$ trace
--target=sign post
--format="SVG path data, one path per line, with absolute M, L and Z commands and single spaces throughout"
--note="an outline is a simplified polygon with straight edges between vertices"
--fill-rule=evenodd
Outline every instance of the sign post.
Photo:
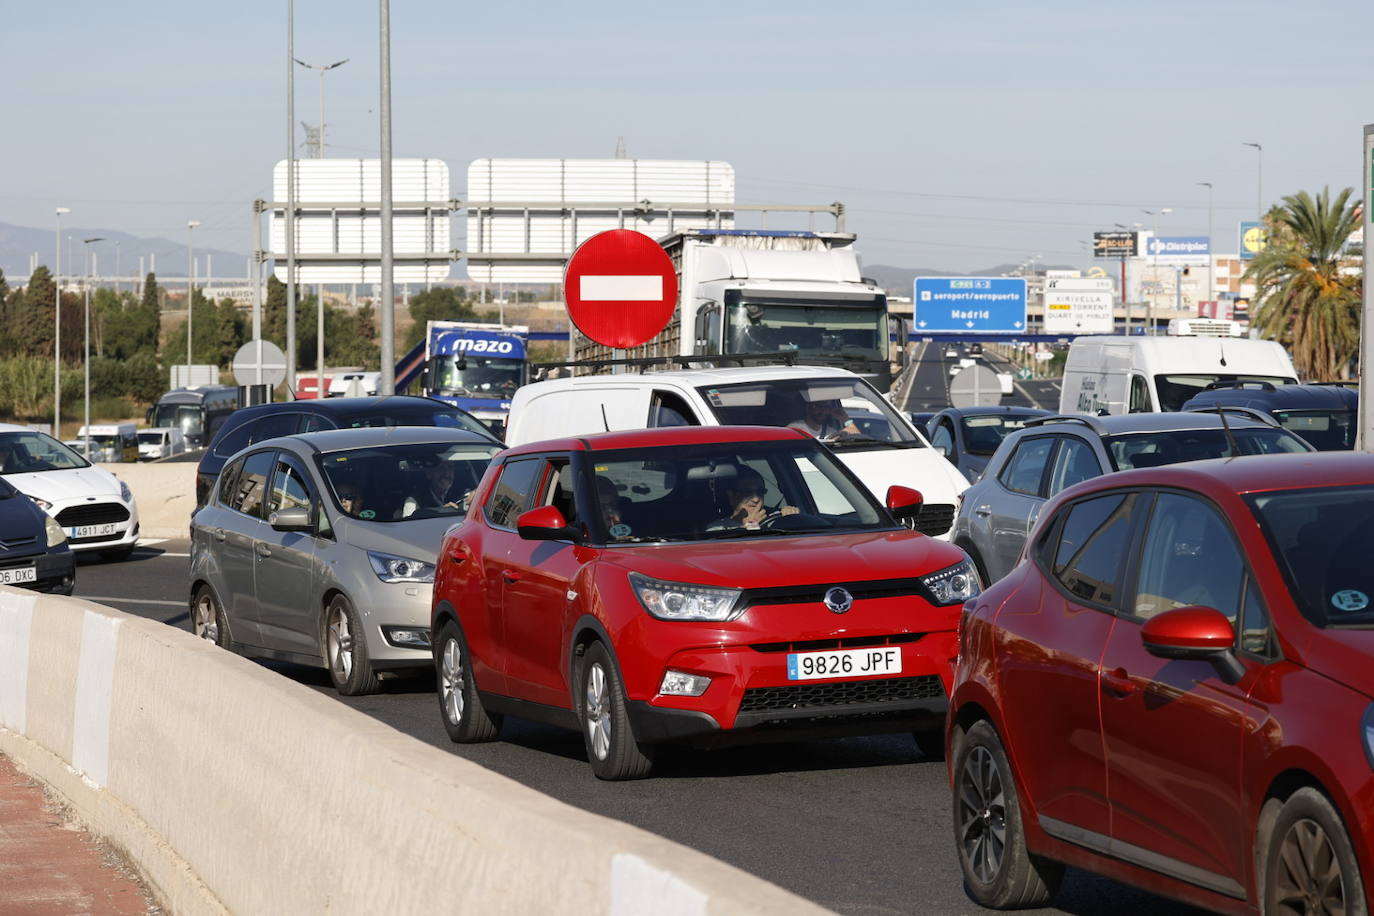
M 1374 300 L 1370 286 L 1369 245 L 1374 238 L 1374 214 L 1370 211 L 1374 203 L 1374 124 L 1367 124 L 1363 130 L 1363 166 L 1362 175 L 1363 197 L 1363 226 L 1362 283 L 1363 293 L 1359 369 L 1359 391 L 1357 443 L 1356 448 L 1363 451 L 1374 451 L 1374 405 L 1369 401 L 1374 394 L 1370 387 L 1368 374 L 1374 367 Z
M 616 350 L 642 345 L 661 332 L 671 319 L 677 304 L 678 287 L 676 273 L 670 258 L 661 246 L 647 235 L 633 230 L 615 229 L 597 234 L 581 244 L 569 259 L 564 275 L 564 294 L 569 317 L 579 332 L 596 342 Z

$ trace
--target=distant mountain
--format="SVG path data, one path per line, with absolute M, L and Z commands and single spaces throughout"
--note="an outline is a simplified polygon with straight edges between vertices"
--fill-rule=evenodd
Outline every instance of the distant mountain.
M 902 268 L 883 265 L 865 265 L 862 272 L 864 276 L 872 278 L 890 294 L 911 296 L 915 277 L 934 277 L 953 276 L 994 277 L 1012 274 L 1020 267 L 1015 264 L 1004 264 L 987 268 L 963 272 L 931 268 Z M 1048 269 L 1074 269 L 1065 265 L 1044 265 Z
M 142 257 L 144 273 L 154 271 L 161 277 L 184 277 L 187 271 L 187 246 L 184 240 L 179 242 L 161 238 L 143 238 L 115 230 L 62 225 L 62 236 L 70 238 L 70 244 L 64 243 L 62 254 L 62 271 L 64 275 L 85 274 L 86 268 L 83 238 L 100 237 L 104 240 L 93 244 L 98 270 L 103 277 L 115 276 L 117 263 L 120 275 L 131 278 L 138 274 Z M 32 256 L 37 255 L 37 263 L 54 270 L 55 252 L 55 229 L 37 229 L 0 223 L 0 267 L 7 278 L 24 278 L 30 273 Z M 194 252 L 201 274 L 206 270 L 206 253 L 210 255 L 213 274 L 216 279 L 246 279 L 249 260 L 243 253 L 197 247 Z

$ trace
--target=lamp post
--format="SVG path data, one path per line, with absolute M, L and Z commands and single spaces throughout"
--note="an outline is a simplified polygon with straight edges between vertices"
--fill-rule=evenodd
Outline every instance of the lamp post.
M 1262 144 L 1251 142 L 1243 142 L 1244 146 L 1251 147 L 1255 149 L 1257 153 L 1257 220 L 1261 225 L 1260 227 L 1263 231 L 1262 183 Z
M 60 319 L 61 297 L 61 236 L 60 223 L 62 215 L 69 213 L 70 208 L 58 207 L 55 209 L 56 219 L 56 260 L 54 281 L 55 287 L 54 360 L 54 419 L 53 432 L 54 438 L 60 439 L 60 336 L 61 324 Z
M 83 368 L 84 384 L 84 409 L 85 453 L 87 460 L 91 460 L 90 431 L 91 420 L 90 413 L 90 324 L 91 280 L 94 274 L 92 262 L 93 254 L 89 246 L 93 243 L 103 241 L 104 237 L 93 237 L 82 240 L 86 250 L 87 270 L 87 281 L 85 285 L 85 334 Z
M 1158 253 L 1160 245 L 1157 233 L 1158 219 L 1159 215 L 1167 215 L 1173 212 L 1170 207 L 1164 207 L 1157 210 L 1142 209 L 1142 213 L 1153 217 L 1151 244 L 1153 248 L 1152 268 L 1151 272 L 1153 281 L 1157 282 Z M 1154 295 L 1147 299 L 1146 333 L 1154 334 L 1153 319 L 1153 309 Z
M 1208 200 L 1208 230 L 1207 234 L 1208 246 L 1208 270 L 1207 274 L 1208 282 L 1205 299 L 1211 302 L 1214 289 L 1214 254 L 1212 246 L 1213 226 L 1213 183 L 1205 181 L 1201 181 L 1196 184 L 1207 188 Z
M 341 66 L 350 60 L 345 59 L 326 65 L 313 65 L 293 57 L 296 63 L 308 69 L 318 70 L 320 78 L 320 121 L 317 135 L 316 158 L 325 159 L 325 103 L 324 76 L 326 72 Z
M 187 300 L 188 306 L 187 329 L 187 352 L 186 387 L 190 388 L 192 359 L 193 323 L 194 275 L 193 242 L 193 230 L 201 224 L 196 220 L 191 220 L 187 222 L 188 234 L 188 293 Z
M 121 274 L 121 242 L 115 239 L 114 244 L 116 248 L 116 294 L 122 292 L 122 284 L 120 280 Z

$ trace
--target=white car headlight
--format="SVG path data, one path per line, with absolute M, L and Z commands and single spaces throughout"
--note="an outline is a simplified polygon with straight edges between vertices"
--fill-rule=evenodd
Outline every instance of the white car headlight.
M 409 558 L 369 551 L 367 556 L 378 578 L 386 583 L 405 582 L 432 583 L 434 579 L 435 564 Z
M 52 516 L 45 516 L 45 529 L 47 537 L 47 546 L 52 547 L 56 546 L 62 543 L 66 540 L 66 535 L 64 531 Z
M 736 609 L 741 589 L 704 586 L 657 580 L 632 572 L 629 577 L 630 583 L 642 605 L 650 615 L 663 620 L 688 621 L 712 621 L 721 622 L 735 619 L 743 609 Z
M 966 559 L 960 563 L 924 577 L 921 581 L 931 594 L 936 604 L 941 606 L 959 604 L 981 593 L 981 587 L 976 569 L 971 560 Z
M 29 496 L 28 498 L 45 511 L 49 511 L 53 508 L 53 504 L 40 498 L 33 496 Z

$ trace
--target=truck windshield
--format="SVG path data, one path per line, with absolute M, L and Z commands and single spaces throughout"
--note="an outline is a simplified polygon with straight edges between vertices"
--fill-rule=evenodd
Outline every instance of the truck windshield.
M 445 355 L 434 357 L 433 389 L 436 394 L 496 398 L 509 398 L 520 385 L 523 361 L 511 359 L 494 359 L 482 357 Z
M 883 296 L 871 302 L 839 303 L 834 301 L 772 300 L 744 299 L 732 302 L 727 298 L 724 352 L 733 354 L 791 352 L 800 356 L 863 360 L 880 360 L 886 358 L 887 316 Z
M 1227 381 L 1266 382 L 1276 386 L 1296 383 L 1292 378 L 1255 375 L 1227 374 L 1161 374 L 1155 376 L 1155 380 L 1161 411 L 1180 411 L 1184 403 L 1216 381 Z
M 726 385 L 705 386 L 698 390 L 721 425 L 752 425 L 796 428 L 831 443 L 833 447 L 850 446 L 923 447 L 924 443 L 873 388 L 861 379 L 842 375 L 833 377 L 783 378 Z

